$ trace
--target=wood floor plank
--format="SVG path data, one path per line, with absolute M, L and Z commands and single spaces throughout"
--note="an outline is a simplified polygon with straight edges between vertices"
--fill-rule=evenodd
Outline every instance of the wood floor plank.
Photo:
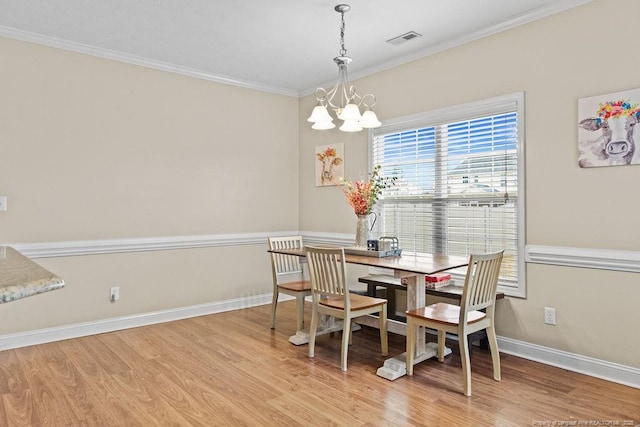
M 86 380 L 82 375 L 76 366 L 63 350 L 64 343 L 56 342 L 40 348 L 48 367 L 49 379 L 58 385 L 61 395 L 71 402 L 74 409 L 74 414 L 77 420 L 90 425 L 98 425 L 106 419 L 108 420 L 110 411 L 104 403 L 96 399 Z
M 128 371 L 130 368 L 122 359 L 119 355 L 112 351 L 109 347 L 105 346 L 97 336 L 88 336 L 82 338 L 82 343 L 87 351 L 95 361 L 97 361 L 107 374 L 115 374 Z
M 27 381 L 22 370 L 20 367 L 20 363 L 15 350 L 9 350 L 0 352 L 0 394 L 15 393 L 18 395 L 22 395 L 27 386 Z
M 1 419 L 4 420 L 3 425 L 10 426 L 27 426 L 40 424 L 40 420 L 37 413 L 34 410 L 34 400 L 30 389 L 26 389 L 19 393 L 2 394 L 2 401 L 3 415 Z
M 110 387 L 111 375 L 104 370 L 101 363 L 94 359 L 92 354 L 87 349 L 86 345 L 89 341 L 83 338 L 64 341 L 64 351 L 86 381 L 92 397 L 96 404 L 96 408 L 103 406 L 108 408 L 107 412 L 97 409 L 94 417 L 102 419 L 101 423 L 95 425 L 106 425 L 110 426 L 127 425 L 143 426 L 151 424 L 153 420 L 137 409 L 126 396 Z M 86 418 L 92 418 L 88 414 Z
M 106 345 L 113 349 L 136 372 L 140 374 L 140 379 L 148 389 L 153 389 L 159 394 L 160 398 L 187 420 L 190 425 L 197 425 L 208 426 L 212 425 L 207 408 L 201 408 L 202 404 L 188 390 L 175 375 L 173 370 L 169 371 L 165 370 L 162 365 L 153 360 L 149 360 L 143 357 L 116 334 L 103 334 L 98 337 Z
M 78 422 L 77 410 L 64 393 L 64 389 L 54 378 L 48 371 L 46 363 L 46 357 L 41 354 L 41 349 L 51 345 L 46 343 L 45 345 L 29 348 L 23 352 L 18 352 L 19 357 L 24 357 L 21 361 L 29 386 L 33 400 L 32 407 L 36 416 L 41 420 L 40 424 L 47 425 L 55 425 L 59 424 L 68 425 L 72 425 Z
M 390 382 L 374 374 L 385 358 L 380 355 L 378 331 L 365 327 L 355 333 L 349 352 L 347 373 L 339 370 L 340 334 L 319 337 L 315 358 L 307 358 L 307 346 L 294 346 L 287 341 L 296 328 L 295 301 L 279 304 L 276 330 L 270 329 L 269 305 L 0 352 L 0 426 L 144 426 L 167 425 L 192 426 L 326 426 L 408 426 L 453 425 L 513 426 L 532 425 L 535 421 L 560 423 L 602 421 L 634 426 L 640 423 L 640 390 L 502 354 L 502 382 L 493 381 L 491 359 L 488 351 L 474 350 L 471 359 L 473 396 L 463 396 L 460 358 L 454 342 L 453 353 L 442 363 L 431 359 L 416 366 L 415 375 Z M 405 345 L 404 337 L 390 334 L 389 345 L 391 355 L 403 353 Z M 307 308 L 305 322 L 311 322 Z

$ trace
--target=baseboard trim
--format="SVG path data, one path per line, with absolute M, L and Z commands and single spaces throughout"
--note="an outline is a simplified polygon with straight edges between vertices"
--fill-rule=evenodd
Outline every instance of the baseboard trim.
M 564 369 L 613 382 L 640 389 L 640 369 L 585 356 L 504 337 L 498 337 L 498 345 L 500 352 Z
M 248 297 L 171 309 L 101 320 L 11 334 L 0 336 L 0 351 L 7 350 L 86 336 L 184 319 L 194 317 L 265 305 L 271 303 L 271 293 Z M 640 389 L 640 369 L 563 351 L 504 337 L 498 337 L 498 344 L 501 352 L 605 380 Z M 289 300 L 293 297 L 282 295 L 280 301 Z
M 114 318 L 29 331 L 0 336 L 0 351 L 24 347 L 109 332 L 179 320 L 194 317 L 219 313 L 270 304 L 272 297 L 272 293 L 196 305 Z M 294 298 L 283 294 L 278 301 L 293 299 Z

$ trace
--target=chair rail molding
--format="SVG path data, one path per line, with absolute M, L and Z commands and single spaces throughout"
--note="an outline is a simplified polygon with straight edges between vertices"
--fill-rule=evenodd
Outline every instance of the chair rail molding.
M 531 245 L 526 245 L 525 258 L 526 262 L 544 264 L 574 267 L 598 269 L 631 272 L 640 272 L 640 252 L 636 251 L 627 251 L 583 248 Z
M 43 258 L 75 256 L 132 252 L 140 252 L 164 250 L 210 247 L 251 245 L 262 244 L 266 245 L 268 237 L 275 235 L 296 235 L 298 231 L 282 231 L 278 232 L 268 232 L 233 234 L 196 235 L 135 238 L 90 240 L 31 243 L 5 243 L 5 245 L 11 246 L 30 258 Z
M 526 245 L 525 250 L 525 262 L 562 266 L 632 272 L 640 272 L 640 251 L 628 251 L 601 249 L 535 245 Z M 302 231 L 304 242 L 312 244 L 322 244 L 342 246 L 349 246 L 353 245 L 355 235 L 346 233 L 330 233 L 307 231 Z
M 303 237 L 304 242 L 307 244 L 326 245 L 341 246 L 346 247 L 353 246 L 355 241 L 355 234 L 343 233 L 332 233 L 308 231 L 301 231 L 300 233 Z
M 346 233 L 332 233 L 312 231 L 294 231 L 274 231 L 250 233 L 214 234 L 110 239 L 23 243 L 0 243 L 13 247 L 30 258 L 43 258 L 131 252 L 141 252 L 163 250 L 266 244 L 268 237 L 302 235 L 306 244 L 317 245 L 352 246 L 354 242 L 354 234 Z M 525 245 L 525 261 L 530 263 L 631 272 L 640 272 L 640 252 L 600 249 L 534 245 Z

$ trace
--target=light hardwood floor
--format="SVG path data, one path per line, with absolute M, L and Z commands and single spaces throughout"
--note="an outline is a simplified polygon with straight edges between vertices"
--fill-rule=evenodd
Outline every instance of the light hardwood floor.
M 552 425 L 640 425 L 640 390 L 585 376 L 507 355 L 502 355 L 502 382 L 492 380 L 490 353 L 476 348 L 471 357 L 473 397 L 467 398 L 461 392 L 461 368 L 456 349 L 442 364 L 432 359 L 415 366 L 415 375 L 391 382 L 376 376 L 375 372 L 382 362 L 378 331 L 366 328 L 355 333 L 349 352 L 348 372 L 340 371 L 340 336 L 318 338 L 315 359 L 308 359 L 306 346 L 293 346 L 286 340 L 295 328 L 295 302 L 279 303 L 276 331 L 269 329 L 269 306 L 265 306 L 13 350 L 0 352 L 0 425 L 67 426 L 171 425 L 232 426 L 317 426 L 378 426 L 511 426 Z M 405 338 L 390 333 L 390 355 L 404 352 Z

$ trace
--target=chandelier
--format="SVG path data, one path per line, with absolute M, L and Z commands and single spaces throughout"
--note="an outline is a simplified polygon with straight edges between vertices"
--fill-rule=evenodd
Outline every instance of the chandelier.
M 341 25 L 340 34 L 341 48 L 338 56 L 333 59 L 338 67 L 337 81 L 334 87 L 328 91 L 321 87 L 315 90 L 315 97 L 318 103 L 307 120 L 313 123 L 312 129 L 322 130 L 336 128 L 332 117 L 329 113 L 328 108 L 332 109 L 338 119 L 344 120 L 339 130 L 347 132 L 355 132 L 360 131 L 364 128 L 374 128 L 379 127 L 381 123 L 371 108 L 376 104 L 376 97 L 372 94 L 367 94 L 360 96 L 349 82 L 347 68 L 352 59 L 346 55 L 344 39 L 345 25 L 344 14 L 352 8 L 345 4 L 338 4 L 334 9 L 341 14 Z M 360 108 L 361 104 L 365 110 L 361 115 Z

